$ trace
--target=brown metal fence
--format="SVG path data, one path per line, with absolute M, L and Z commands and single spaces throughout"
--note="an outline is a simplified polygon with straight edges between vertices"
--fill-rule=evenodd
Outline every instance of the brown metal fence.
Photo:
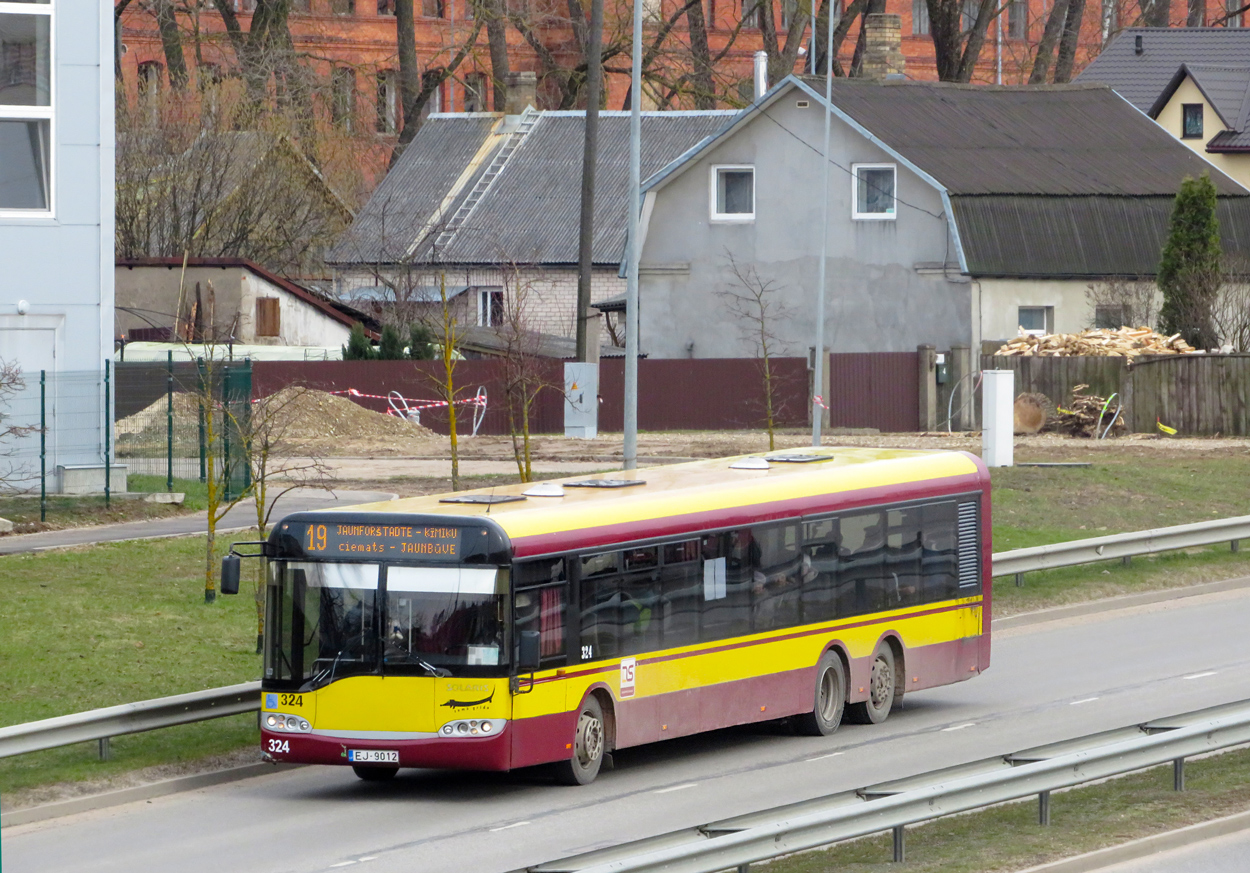
M 835 353 L 830 356 L 830 397 L 825 400 L 830 410 L 830 426 L 835 427 L 874 428 L 883 432 L 908 432 L 917 430 L 919 421 L 919 362 L 917 352 L 886 352 L 882 353 Z

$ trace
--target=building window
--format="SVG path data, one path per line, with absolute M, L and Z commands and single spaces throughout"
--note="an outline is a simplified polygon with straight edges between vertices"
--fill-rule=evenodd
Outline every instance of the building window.
M 425 17 L 436 18 L 443 18 L 445 6 L 443 0 L 421 0 L 421 15 Z
M 963 0 L 961 8 L 961 28 L 964 33 L 968 33 L 972 31 L 978 17 L 980 9 L 980 4 L 979 0 Z
M 891 219 L 896 218 L 896 167 L 892 164 L 853 164 L 852 169 L 854 219 L 872 220 Z
M 502 288 L 496 287 L 483 287 L 478 289 L 478 325 L 483 326 L 501 326 L 505 320 L 504 305 L 504 293 Z
M 298 14 L 307 14 L 311 13 L 311 0 L 292 0 L 291 7 L 291 12 Z
M 464 88 L 465 92 L 463 108 L 465 112 L 484 112 L 489 110 L 487 97 L 489 82 L 489 77 L 484 73 L 470 73 L 465 78 Z
M 331 0 L 330 6 L 332 14 L 339 15 L 353 15 L 355 12 L 355 0 Z
M 1027 39 L 1027 23 L 1028 7 L 1025 0 L 1009 0 L 1007 12 L 1007 37 L 1011 39 Z
M 280 300 L 276 298 L 257 298 L 255 302 L 255 337 L 280 337 Z
M 392 70 L 378 71 L 377 79 L 376 115 L 375 126 L 378 133 L 394 134 L 398 126 L 399 107 L 397 73 Z
M 377 5 L 377 14 L 380 16 L 395 16 L 395 0 L 378 0 Z
M 1053 324 L 1053 307 L 1031 306 L 1020 306 L 1018 310 L 1018 324 L 1020 331 L 1024 334 L 1039 336 L 1051 333 Z
M 752 29 L 761 29 L 763 16 L 763 0 L 741 0 L 740 13 L 743 28 Z
M 1226 0 L 1226 11 L 1227 15 L 1226 22 L 1226 27 L 1240 27 L 1244 26 L 1245 16 L 1243 9 L 1245 5 L 1245 0 Z
M 1182 138 L 1203 138 L 1203 104 L 1182 104 L 1183 123 L 1182 130 Z
M 1095 305 L 1095 320 L 1094 327 L 1100 329 L 1117 329 L 1128 324 L 1127 307 L 1123 305 Z
M 332 80 L 331 109 L 332 121 L 351 132 L 352 126 L 352 120 L 355 112 L 356 84 L 355 71 L 349 68 L 339 67 L 332 70 Z
M 750 166 L 713 166 L 712 170 L 711 183 L 711 218 L 715 221 L 752 221 L 755 217 L 754 192 L 754 168 Z
M 235 4 L 235 8 L 237 12 L 251 13 L 255 11 L 256 5 L 256 0 L 238 0 Z
M 162 85 L 163 67 L 158 61 L 147 61 L 138 64 L 138 76 L 137 87 L 140 98 L 145 99 L 152 99 L 158 96 Z
M 51 8 L 28 12 L 0 12 L 0 210 L 47 211 L 51 206 L 52 68 Z
M 913 0 L 912 5 L 912 34 L 917 35 L 928 34 L 931 28 L 927 0 Z

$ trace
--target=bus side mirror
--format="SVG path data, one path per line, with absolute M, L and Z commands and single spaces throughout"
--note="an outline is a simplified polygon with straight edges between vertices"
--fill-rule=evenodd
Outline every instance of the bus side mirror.
M 541 657 L 540 648 L 540 632 L 527 630 L 520 633 L 520 640 L 518 666 L 518 670 L 532 672 L 538 669 Z
M 220 592 L 224 595 L 234 595 L 239 593 L 241 561 L 239 555 L 229 554 L 223 558 L 222 563 L 220 585 Z

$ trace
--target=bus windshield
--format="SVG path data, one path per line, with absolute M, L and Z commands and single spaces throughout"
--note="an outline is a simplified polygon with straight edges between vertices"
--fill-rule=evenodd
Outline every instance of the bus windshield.
M 504 655 L 504 603 L 508 575 L 495 568 L 426 567 L 388 566 L 383 598 L 379 564 L 288 562 L 275 571 L 269 590 L 265 679 L 298 687 L 319 687 L 344 676 L 380 672 L 416 675 L 480 675 L 507 661 Z

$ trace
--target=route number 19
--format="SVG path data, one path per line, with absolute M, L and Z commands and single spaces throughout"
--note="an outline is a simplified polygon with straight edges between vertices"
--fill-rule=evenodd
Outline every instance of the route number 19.
M 326 525 L 309 525 L 307 529 L 308 541 L 306 547 L 308 551 L 324 551 L 327 547 L 327 530 Z

